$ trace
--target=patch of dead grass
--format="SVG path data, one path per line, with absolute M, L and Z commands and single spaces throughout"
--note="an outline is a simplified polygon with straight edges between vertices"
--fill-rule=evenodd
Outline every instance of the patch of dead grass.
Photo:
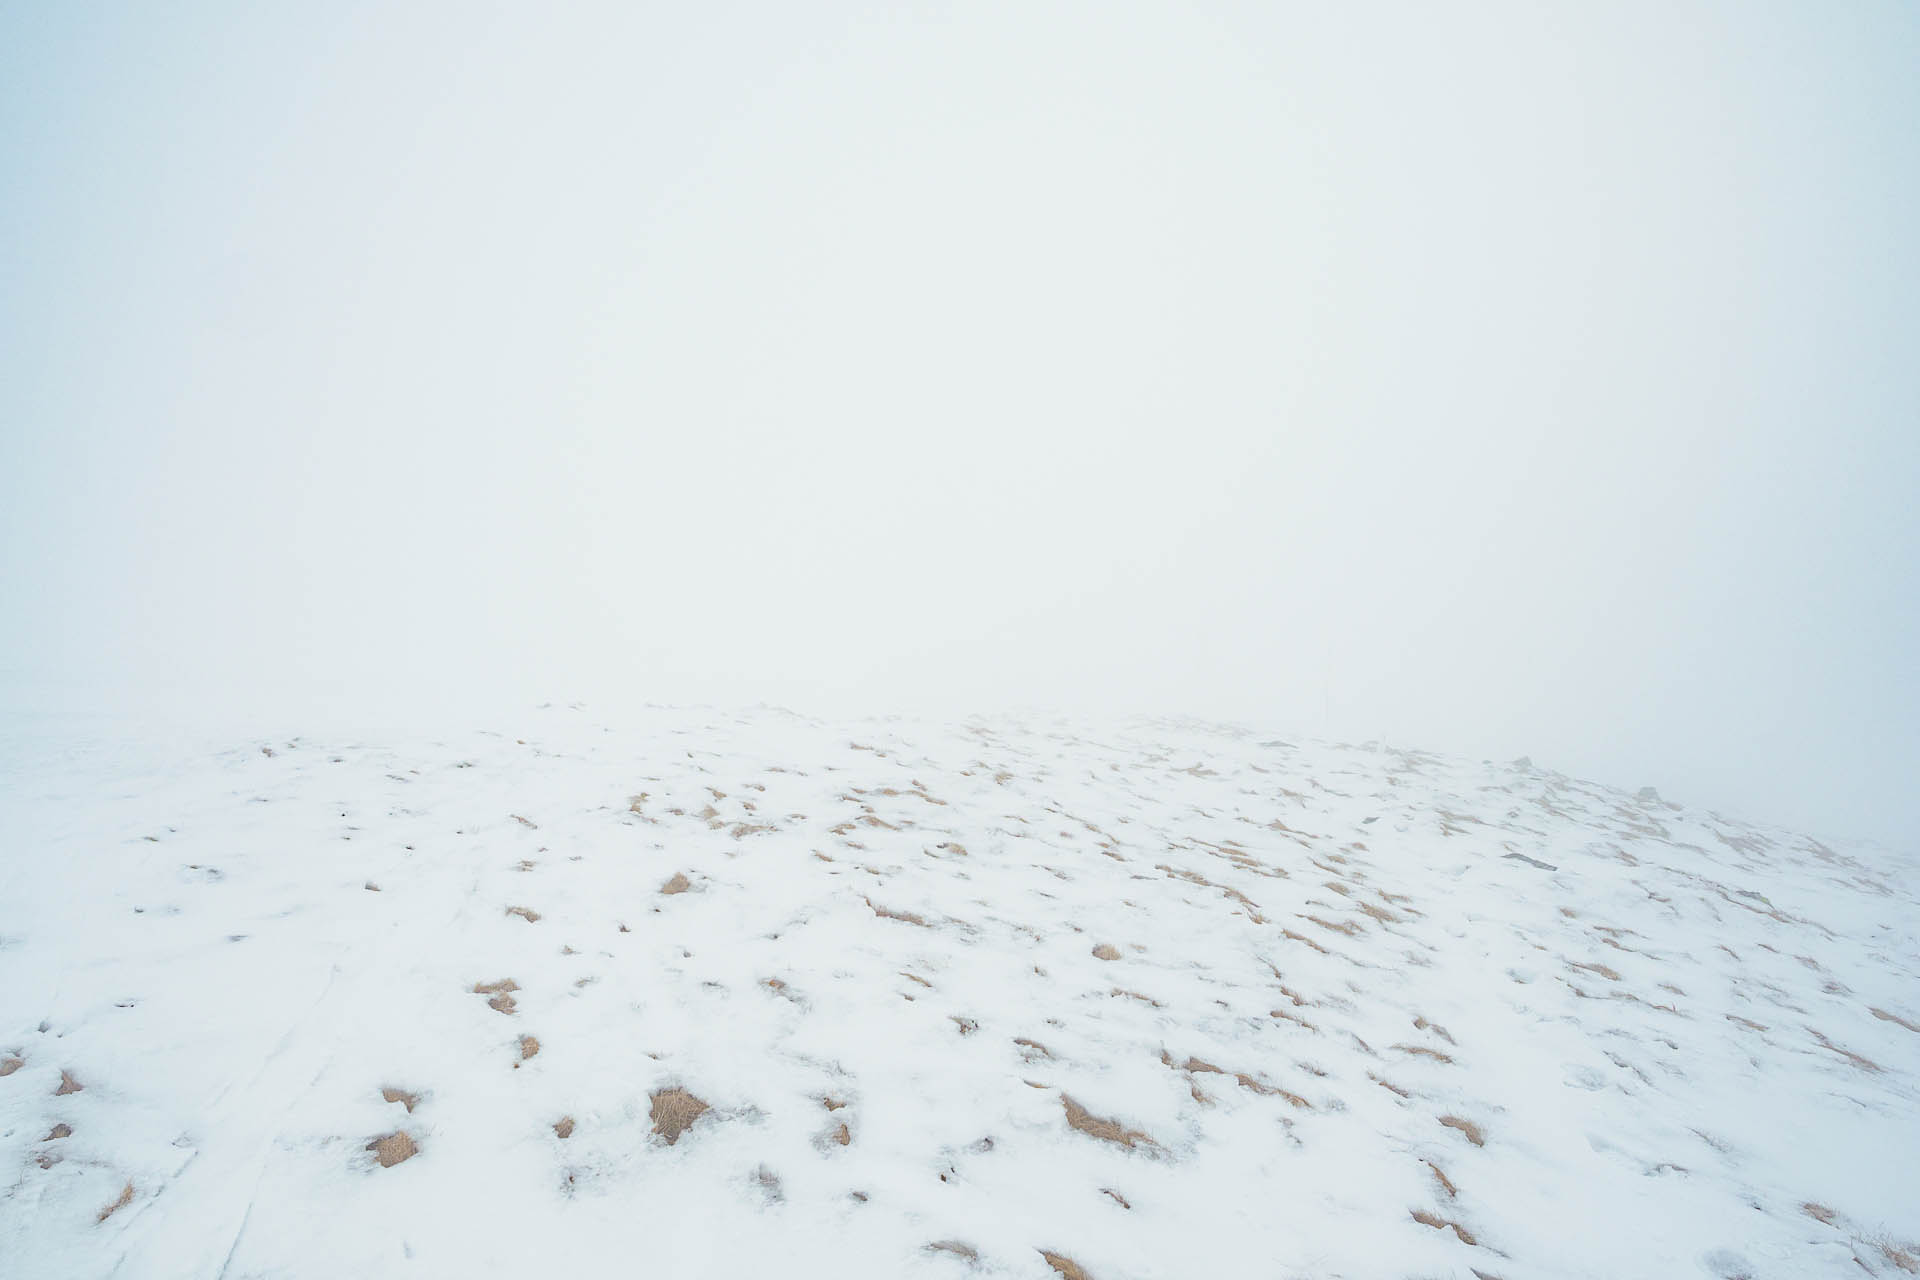
M 1908 1274 L 1920 1274 L 1920 1258 L 1910 1249 L 1897 1245 L 1889 1240 L 1879 1239 L 1872 1242 L 1885 1259 Z
M 1471 1246 L 1477 1244 L 1476 1238 L 1465 1228 L 1458 1223 L 1444 1219 L 1429 1211 L 1417 1209 L 1410 1211 L 1415 1221 L 1436 1229 L 1451 1229 L 1462 1242 Z
M 511 906 L 505 909 L 505 914 L 511 916 L 517 916 L 530 923 L 538 922 L 542 917 L 538 912 L 523 906 Z
M 1895 1023 L 1914 1033 L 1920 1034 L 1920 1026 L 1900 1016 L 1873 1006 L 1869 1011 L 1877 1019 Z M 0 1070 L 0 1074 L 4 1074 L 4 1070 Z
M 130 1180 L 124 1187 L 117 1199 L 99 1211 L 96 1217 L 96 1223 L 102 1223 L 115 1212 L 129 1204 L 132 1200 L 134 1195 L 134 1187 Z
M 978 1261 L 978 1253 L 972 1246 L 957 1240 L 945 1240 L 928 1243 L 924 1248 L 929 1251 L 950 1253 L 971 1263 Z
M 1065 1280 L 1092 1280 L 1090 1274 L 1079 1264 L 1069 1257 L 1046 1250 L 1039 1250 L 1043 1258 L 1052 1269 Z
M 1876 1063 L 1855 1052 L 1834 1044 L 1818 1030 L 1809 1028 L 1810 1032 L 1822 1047 L 1845 1058 L 1855 1067 L 1862 1070 L 1875 1073 L 1882 1071 L 1881 1067 Z
M 1415 1055 L 1426 1057 L 1445 1064 L 1451 1064 L 1454 1060 L 1448 1055 L 1440 1051 L 1424 1046 L 1396 1043 L 1389 1048 Z
M 17 1056 L 0 1057 L 0 1077 L 4 1077 L 12 1074 L 24 1066 L 24 1059 Z
M 862 898 L 877 917 L 899 921 L 921 927 L 930 927 L 927 920 L 918 914 L 893 910 L 874 904 L 871 898 Z
M 60 1083 L 55 1092 L 55 1096 L 63 1096 L 83 1091 L 84 1086 L 80 1084 L 70 1071 L 62 1069 Z
M 1292 941 L 1301 943 L 1321 954 L 1330 954 L 1325 947 L 1312 939 L 1289 929 L 1282 928 L 1282 936 Z
M 1115 1120 L 1095 1116 L 1068 1095 L 1061 1093 L 1061 1098 L 1068 1125 L 1074 1130 L 1103 1141 L 1117 1144 L 1131 1149 L 1139 1145 L 1158 1148 L 1159 1144 L 1144 1132 L 1127 1128 Z
M 399 1103 L 403 1104 L 408 1114 L 412 1113 L 420 1099 L 420 1095 L 391 1086 L 382 1087 L 381 1093 L 384 1101 L 388 1103 Z
M 537 1037 L 529 1034 L 520 1036 L 518 1040 L 518 1046 L 521 1062 L 526 1061 L 537 1055 L 541 1049 L 541 1044 Z
M 1300 917 L 1325 929 L 1351 937 L 1358 937 L 1362 931 L 1362 927 L 1355 922 L 1349 921 L 1343 921 L 1336 924 L 1314 915 L 1305 915 Z
M 653 1132 L 664 1138 L 668 1145 L 673 1145 L 700 1117 L 711 1109 L 710 1105 L 683 1088 L 675 1086 L 654 1091 L 650 1096 L 650 1112 Z
M 691 887 L 691 883 L 684 873 L 677 872 L 659 888 L 659 894 L 668 896 L 686 893 Z
M 1115 961 L 1121 958 L 1121 954 L 1118 949 L 1109 943 L 1101 943 L 1094 946 L 1091 953 L 1094 957 L 1104 961 Z
M 1126 997 L 1143 1002 L 1155 1008 L 1160 1008 L 1164 1007 L 1161 1002 L 1141 993 L 1131 990 L 1115 987 L 1110 990 L 1109 997 Z
M 1440 1117 L 1439 1124 L 1460 1132 L 1476 1147 L 1484 1147 L 1484 1134 L 1477 1124 L 1462 1117 L 1448 1114 Z

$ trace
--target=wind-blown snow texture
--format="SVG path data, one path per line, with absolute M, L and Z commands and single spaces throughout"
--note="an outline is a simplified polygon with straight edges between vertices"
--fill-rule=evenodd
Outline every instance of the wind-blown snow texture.
M 547 708 L 502 735 L 389 744 L 273 740 L 183 757 L 136 746 L 9 744 L 0 801 L 0 1274 L 11 1277 L 665 1276 L 1369 1277 L 1896 1276 L 1920 1266 L 1920 958 L 1912 861 L 1857 853 L 1516 765 L 1473 764 L 1383 748 L 1306 745 L 1196 724 L 825 724 L 782 713 L 660 712 L 608 727 L 580 708 Z M 653 1093 L 677 1086 L 709 1105 L 671 1145 L 655 1130 Z

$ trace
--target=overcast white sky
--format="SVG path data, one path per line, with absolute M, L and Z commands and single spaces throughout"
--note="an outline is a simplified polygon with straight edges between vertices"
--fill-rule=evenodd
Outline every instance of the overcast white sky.
M 1920 6 L 1898 2 L 1510 4 L 759 3 L 678 4 L 0 4 L 0 676 L 15 707 L 162 699 L 247 712 L 616 696 L 861 712 L 1172 711 L 1540 764 L 1835 835 L 1920 840 Z

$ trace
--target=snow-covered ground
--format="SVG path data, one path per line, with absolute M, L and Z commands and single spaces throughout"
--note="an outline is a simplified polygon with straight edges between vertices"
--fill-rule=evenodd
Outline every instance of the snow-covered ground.
M 204 752 L 15 735 L 0 762 L 0 1269 L 5 1277 L 1138 1277 L 1894 1277 L 1920 1268 L 1920 870 L 1910 854 L 1848 850 L 1513 765 L 1284 741 L 1236 728 L 1189 724 L 819 722 L 778 712 L 657 711 L 612 724 L 557 706 L 490 733 L 441 741 L 251 740 Z

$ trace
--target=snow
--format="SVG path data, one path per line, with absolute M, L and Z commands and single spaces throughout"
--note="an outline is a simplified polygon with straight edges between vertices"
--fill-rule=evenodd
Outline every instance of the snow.
M 14 733 L 0 758 L 0 1058 L 21 1064 L 0 1080 L 0 1275 L 46 1277 L 586 1275 L 1030 1277 L 1346 1277 L 1900 1276 L 1920 1251 L 1920 940 L 1912 855 L 1848 849 L 1513 764 L 1284 740 L 1234 726 L 1154 722 L 825 723 L 777 711 L 655 710 L 606 723 L 582 707 L 548 707 L 497 731 L 447 740 L 259 739 L 201 748 L 124 736 Z M 650 1095 L 678 1086 L 710 1105 L 674 1143 L 654 1132 Z M 383 1168 L 369 1144 L 397 1132 L 418 1150 Z M 510 1013 L 473 988 L 511 978 Z

